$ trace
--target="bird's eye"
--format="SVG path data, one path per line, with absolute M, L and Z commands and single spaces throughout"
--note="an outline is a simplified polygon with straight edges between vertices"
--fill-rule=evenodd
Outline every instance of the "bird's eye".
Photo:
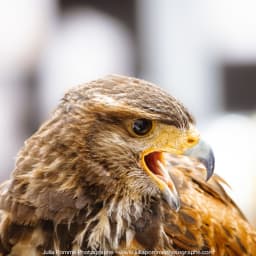
M 134 121 L 133 121 L 132 125 L 132 129 L 135 134 L 139 136 L 143 136 L 149 133 L 152 129 L 153 125 L 151 120 L 145 119 L 138 119 Z

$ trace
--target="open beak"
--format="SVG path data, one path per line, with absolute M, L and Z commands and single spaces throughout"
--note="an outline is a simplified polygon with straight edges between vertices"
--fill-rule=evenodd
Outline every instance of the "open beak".
M 141 164 L 146 173 L 149 175 L 156 184 L 161 192 L 163 198 L 167 203 L 173 210 L 178 211 L 180 207 L 180 200 L 178 192 L 167 163 L 165 157 L 165 153 L 169 153 L 179 155 L 185 155 L 190 157 L 195 158 L 202 163 L 205 167 L 207 173 L 206 176 L 206 181 L 213 175 L 214 167 L 214 155 L 212 150 L 206 143 L 199 139 L 199 133 L 193 128 L 185 132 L 181 131 L 174 127 L 170 127 L 168 133 L 167 131 L 161 132 L 161 135 L 155 140 L 153 146 L 141 153 Z

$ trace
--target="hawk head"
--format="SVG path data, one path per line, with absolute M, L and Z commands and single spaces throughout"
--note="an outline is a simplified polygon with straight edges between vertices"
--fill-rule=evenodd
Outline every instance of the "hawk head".
M 111 218 L 123 218 L 128 222 L 141 217 L 145 209 L 152 207 L 152 202 L 158 205 L 167 203 L 174 211 L 178 211 L 180 204 L 179 193 L 177 189 L 175 180 L 172 175 L 166 155 L 170 154 L 179 155 L 187 154 L 200 160 L 206 167 L 206 177 L 209 178 L 213 172 L 214 159 L 211 149 L 200 140 L 199 134 L 195 128 L 193 119 L 184 106 L 158 87 L 145 81 L 133 78 L 116 75 L 112 75 L 69 90 L 53 114 L 25 144 L 18 156 L 12 179 L 1 186 L 1 205 L 10 211 L 15 208 L 14 218 L 23 223 L 34 223 L 38 218 L 52 220 L 57 223 L 84 222 L 104 209 Z

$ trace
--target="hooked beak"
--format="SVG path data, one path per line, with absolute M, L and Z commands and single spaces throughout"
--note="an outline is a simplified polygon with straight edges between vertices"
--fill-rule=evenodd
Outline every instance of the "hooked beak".
M 171 127 L 173 128 L 168 128 L 169 132 L 167 134 L 166 130 L 155 140 L 153 146 L 145 150 L 141 155 L 141 164 L 144 170 L 152 179 L 155 182 L 159 189 L 163 198 L 172 209 L 177 212 L 180 208 L 180 198 L 168 164 L 165 158 L 165 153 L 170 153 L 176 155 L 183 155 L 198 159 L 205 167 L 207 173 L 206 180 L 207 180 L 213 175 L 214 167 L 214 155 L 212 150 L 206 143 L 199 139 L 199 135 L 195 129 L 191 129 L 185 132 L 180 130 L 179 132 L 177 128 Z
M 195 158 L 205 166 L 207 173 L 206 177 L 206 181 L 208 181 L 213 174 L 215 165 L 215 159 L 213 151 L 209 145 L 205 142 L 202 140 L 200 140 L 198 144 L 192 148 L 191 148 L 186 151 L 185 151 L 184 155 Z

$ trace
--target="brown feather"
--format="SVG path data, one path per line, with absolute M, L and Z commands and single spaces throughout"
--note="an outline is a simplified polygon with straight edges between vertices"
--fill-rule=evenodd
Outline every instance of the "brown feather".
M 181 157 L 175 162 L 179 163 L 170 170 L 181 199 L 181 209 L 177 212 L 172 211 L 163 200 L 159 190 L 139 164 L 140 151 L 154 138 L 136 138 L 129 133 L 126 121 L 141 118 L 152 119 L 156 122 L 174 126 L 181 130 L 186 130 L 195 121 L 182 104 L 156 86 L 142 80 L 124 76 L 112 75 L 72 89 L 67 93 L 50 118 L 25 143 L 18 155 L 14 171 L 9 181 L 2 183 L 0 187 L 0 255 L 41 255 L 59 250 L 78 250 L 89 251 L 106 250 L 121 255 L 137 255 L 142 250 L 176 251 L 181 250 L 199 251 L 210 250 L 217 256 L 242 255 L 256 255 L 256 234 L 241 212 L 222 187 L 220 178 L 216 176 L 206 183 L 203 179 L 202 168 L 194 161 L 185 164 Z

